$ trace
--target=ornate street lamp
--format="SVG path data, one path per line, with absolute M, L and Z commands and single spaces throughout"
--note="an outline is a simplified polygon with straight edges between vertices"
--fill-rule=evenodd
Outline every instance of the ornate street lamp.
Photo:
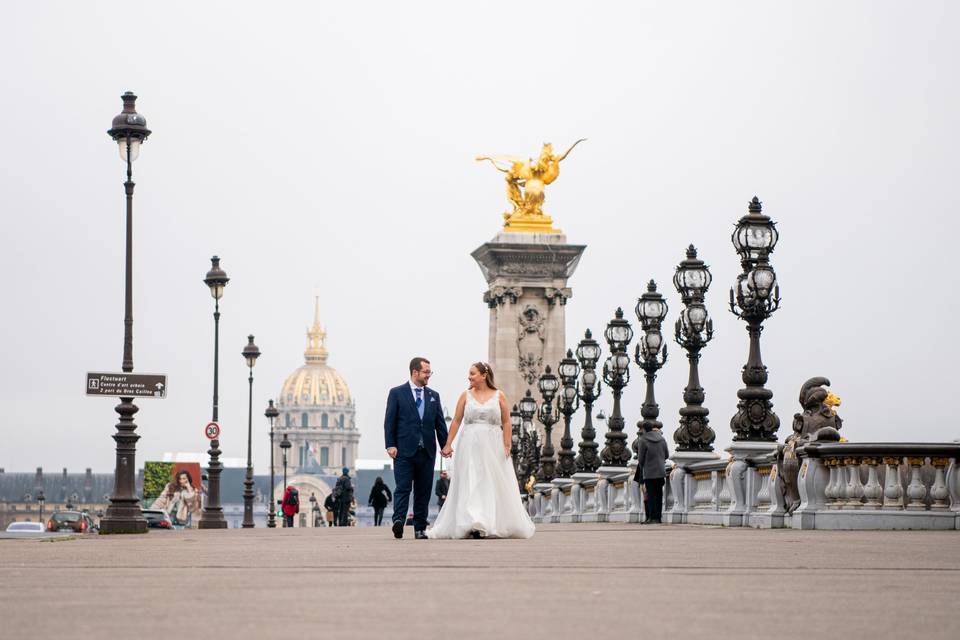
M 601 459 L 604 466 L 626 466 L 632 455 L 626 444 L 627 437 L 624 431 L 624 420 L 621 412 L 620 403 L 623 388 L 629 383 L 629 358 L 626 349 L 633 336 L 633 330 L 628 321 L 624 320 L 622 308 L 617 308 L 614 319 L 609 322 L 605 331 L 605 337 L 611 352 L 604 364 L 603 371 L 604 382 L 611 387 L 614 399 L 613 410 L 608 422 L 608 427 L 605 437 L 605 446 L 601 453 Z
M 218 438 L 211 440 L 208 451 L 209 461 L 207 470 L 208 480 L 208 491 L 198 528 L 203 529 L 211 529 L 228 528 L 220 501 L 220 479 L 223 467 L 219 460 L 221 454 Z M 220 265 L 220 258 L 214 255 L 211 259 L 211 267 L 204 279 L 215 302 L 215 310 L 213 315 L 215 323 L 212 422 L 218 422 L 219 334 L 219 303 L 229 279 Z
M 537 476 L 537 481 L 543 483 L 550 482 L 556 476 L 556 460 L 554 456 L 555 451 L 552 442 L 552 427 L 558 421 L 559 417 L 553 406 L 553 402 L 560 385 L 558 378 L 552 373 L 550 365 L 546 365 L 544 373 L 538 379 L 538 388 L 542 397 L 542 402 L 538 411 L 538 418 L 545 428 L 544 443 L 541 454 Z
M 283 477 L 283 486 L 281 494 L 284 495 L 287 487 L 287 465 L 288 451 L 292 446 L 285 432 L 279 446 L 282 451 Z M 286 518 L 284 518 L 284 527 L 286 527 Z M 282 500 L 277 502 L 282 504 Z
M 143 533 L 147 531 L 147 523 L 142 514 L 135 488 L 136 443 L 139 439 L 133 417 L 139 410 L 133 403 L 133 398 L 121 398 L 115 410 L 120 416 L 115 432 L 116 452 L 114 489 L 100 529 L 102 533 Z M 146 120 L 135 108 L 137 96 L 130 92 L 122 94 L 123 110 L 112 120 L 112 127 L 107 133 L 117 143 L 121 160 L 126 164 L 126 180 L 124 184 L 126 199 L 125 309 L 122 372 L 129 373 L 134 370 L 133 355 L 132 237 L 133 196 L 135 184 L 132 180 L 132 162 L 137 159 L 141 145 L 152 132 L 146 128 Z
M 578 447 L 579 451 L 575 461 L 577 472 L 594 472 L 600 467 L 600 460 L 598 454 L 599 445 L 595 442 L 596 431 L 593 425 L 593 418 L 592 405 L 599 396 L 601 389 L 595 369 L 601 353 L 600 343 L 593 339 L 591 331 L 587 329 L 576 350 L 576 355 L 582 369 L 579 397 L 583 402 L 585 407 L 585 422 L 581 432 L 581 440 Z
M 515 473 L 519 477 L 519 464 L 520 460 L 519 455 L 520 431 L 522 424 L 522 419 L 518 409 L 518 405 L 514 404 L 510 413 L 511 433 L 511 456 Z
M 253 368 L 261 352 L 255 344 L 253 335 L 248 335 L 248 344 L 241 350 L 249 370 L 248 423 L 248 440 L 247 463 L 243 494 L 244 506 L 244 512 L 242 528 L 253 528 L 255 524 L 253 518 L 254 483 L 252 461 L 252 402 Z
M 687 250 L 686 258 L 678 265 L 673 281 L 685 306 L 675 324 L 675 341 L 686 351 L 689 364 L 689 378 L 682 397 L 687 406 L 680 409 L 680 425 L 673 435 L 679 451 L 712 451 L 716 433 L 708 425 L 709 410 L 702 406 L 705 396 L 699 380 L 698 367 L 700 352 L 713 337 L 713 325 L 705 306 L 705 295 L 712 280 L 708 267 L 698 258 L 696 248 L 691 244 Z
M 767 370 L 761 359 L 759 340 L 763 322 L 779 308 L 780 298 L 776 276 L 767 259 L 778 238 L 774 223 L 761 213 L 761 204 L 755 196 L 749 206 L 749 214 L 741 219 L 733 235 L 734 245 L 740 254 L 743 273 L 738 276 L 736 287 L 730 289 L 730 310 L 737 317 L 746 321 L 750 342 L 748 360 L 743 369 L 742 379 L 746 386 L 738 391 L 738 411 L 730 422 L 735 441 L 775 441 L 780 420 L 772 410 L 772 392 L 764 387 L 768 379 Z
M 42 488 L 38 493 L 36 498 L 39 506 L 39 514 L 38 518 L 40 523 L 44 525 L 44 517 L 45 495 Z
M 562 478 L 569 478 L 577 471 L 571 433 L 571 426 L 572 416 L 579 406 L 579 396 L 577 382 L 580 372 L 580 366 L 573 356 L 573 351 L 568 349 L 565 358 L 560 361 L 558 371 L 562 385 L 558 401 L 558 408 L 564 419 L 564 433 L 560 440 L 560 447 L 556 475 Z
M 748 206 L 748 213 L 739 220 L 731 237 L 732 242 L 741 259 L 741 263 L 745 274 L 760 259 L 761 254 L 768 257 L 773 251 L 778 241 L 779 235 L 774 222 L 767 216 L 762 213 L 762 204 L 755 195 Z
M 638 424 L 638 435 L 632 446 L 634 453 L 638 453 L 639 441 L 644 431 L 654 428 L 662 428 L 662 424 L 658 421 L 659 408 L 655 400 L 654 387 L 657 372 L 667 361 L 667 348 L 664 343 L 661 331 L 662 323 L 668 313 L 668 306 L 662 295 L 657 292 L 655 281 L 649 280 L 647 291 L 639 298 L 635 311 L 644 333 L 635 350 L 635 361 L 644 372 L 646 387 L 646 394 L 641 410 L 642 419 Z
M 309 500 L 311 504 L 311 511 L 313 526 L 316 529 L 319 525 L 319 520 L 320 510 L 318 505 L 318 501 L 314 493 L 311 493 Z
M 521 437 L 520 441 L 521 455 L 520 473 L 518 479 L 522 492 L 530 475 L 535 473 L 537 464 L 536 443 L 536 434 L 532 427 L 532 421 L 537 409 L 537 404 L 532 395 L 531 390 L 527 389 L 526 393 L 519 403 L 519 410 L 521 418 Z
M 276 528 L 275 514 L 274 489 L 275 491 L 274 478 L 274 422 L 280 413 L 274 404 L 272 399 L 268 401 L 268 406 L 264 414 L 268 419 L 270 423 L 270 429 L 269 433 L 270 443 L 270 496 L 268 512 L 268 519 L 267 528 Z

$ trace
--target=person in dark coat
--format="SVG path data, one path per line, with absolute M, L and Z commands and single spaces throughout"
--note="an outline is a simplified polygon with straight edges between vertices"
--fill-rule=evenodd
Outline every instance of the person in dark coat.
M 368 505 L 374 508 L 374 526 L 381 526 L 384 511 L 388 503 L 392 501 L 392 493 L 381 477 L 377 477 L 371 491 L 368 501 Z
M 354 488 L 349 473 L 349 468 L 343 466 L 342 474 L 338 479 L 332 493 L 333 493 L 335 508 L 335 518 L 337 526 L 350 526 L 349 517 L 350 506 L 354 497 Z
M 645 424 L 638 448 L 638 463 L 635 480 L 642 483 L 645 494 L 644 502 L 646 517 L 643 524 L 662 523 L 663 490 L 665 482 L 665 463 L 670 454 L 668 447 L 660 428 Z
M 449 488 L 449 479 L 446 471 L 441 471 L 438 479 L 436 483 L 435 494 L 438 499 L 438 507 L 442 508 L 445 502 Z
M 335 526 L 334 517 L 335 505 L 332 494 L 328 494 L 324 501 L 324 507 L 326 511 L 326 522 L 328 527 L 332 527 Z
M 293 527 L 293 518 L 299 511 L 299 492 L 292 484 L 286 488 L 281 505 L 284 518 L 284 527 Z

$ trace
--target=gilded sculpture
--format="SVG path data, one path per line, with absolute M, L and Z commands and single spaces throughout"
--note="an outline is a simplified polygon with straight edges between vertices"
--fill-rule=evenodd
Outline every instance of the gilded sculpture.
M 538 158 L 525 160 L 512 156 L 477 156 L 476 161 L 487 160 L 499 171 L 505 174 L 508 200 L 512 203 L 512 210 L 504 212 L 504 229 L 509 232 L 526 232 L 560 234 L 560 230 L 553 227 L 552 219 L 542 211 L 545 186 L 554 182 L 559 175 L 560 165 L 576 145 L 586 139 L 579 139 L 560 155 L 555 155 L 551 143 L 545 143 Z

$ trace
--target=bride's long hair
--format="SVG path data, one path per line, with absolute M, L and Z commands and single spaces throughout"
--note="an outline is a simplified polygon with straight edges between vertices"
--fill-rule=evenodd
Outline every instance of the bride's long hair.
M 488 387 L 493 390 L 497 390 L 494 380 L 494 374 L 492 369 L 489 364 L 482 362 L 474 362 L 471 367 L 476 368 L 479 373 L 484 376 L 485 381 Z

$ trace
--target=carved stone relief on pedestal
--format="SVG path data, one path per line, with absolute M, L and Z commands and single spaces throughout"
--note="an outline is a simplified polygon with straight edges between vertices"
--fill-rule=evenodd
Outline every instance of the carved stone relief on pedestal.
M 527 305 L 519 317 L 520 330 L 518 334 L 518 370 L 525 381 L 530 385 L 534 384 L 541 374 L 543 366 L 543 358 L 545 339 L 545 321 L 539 310 L 534 305 Z

